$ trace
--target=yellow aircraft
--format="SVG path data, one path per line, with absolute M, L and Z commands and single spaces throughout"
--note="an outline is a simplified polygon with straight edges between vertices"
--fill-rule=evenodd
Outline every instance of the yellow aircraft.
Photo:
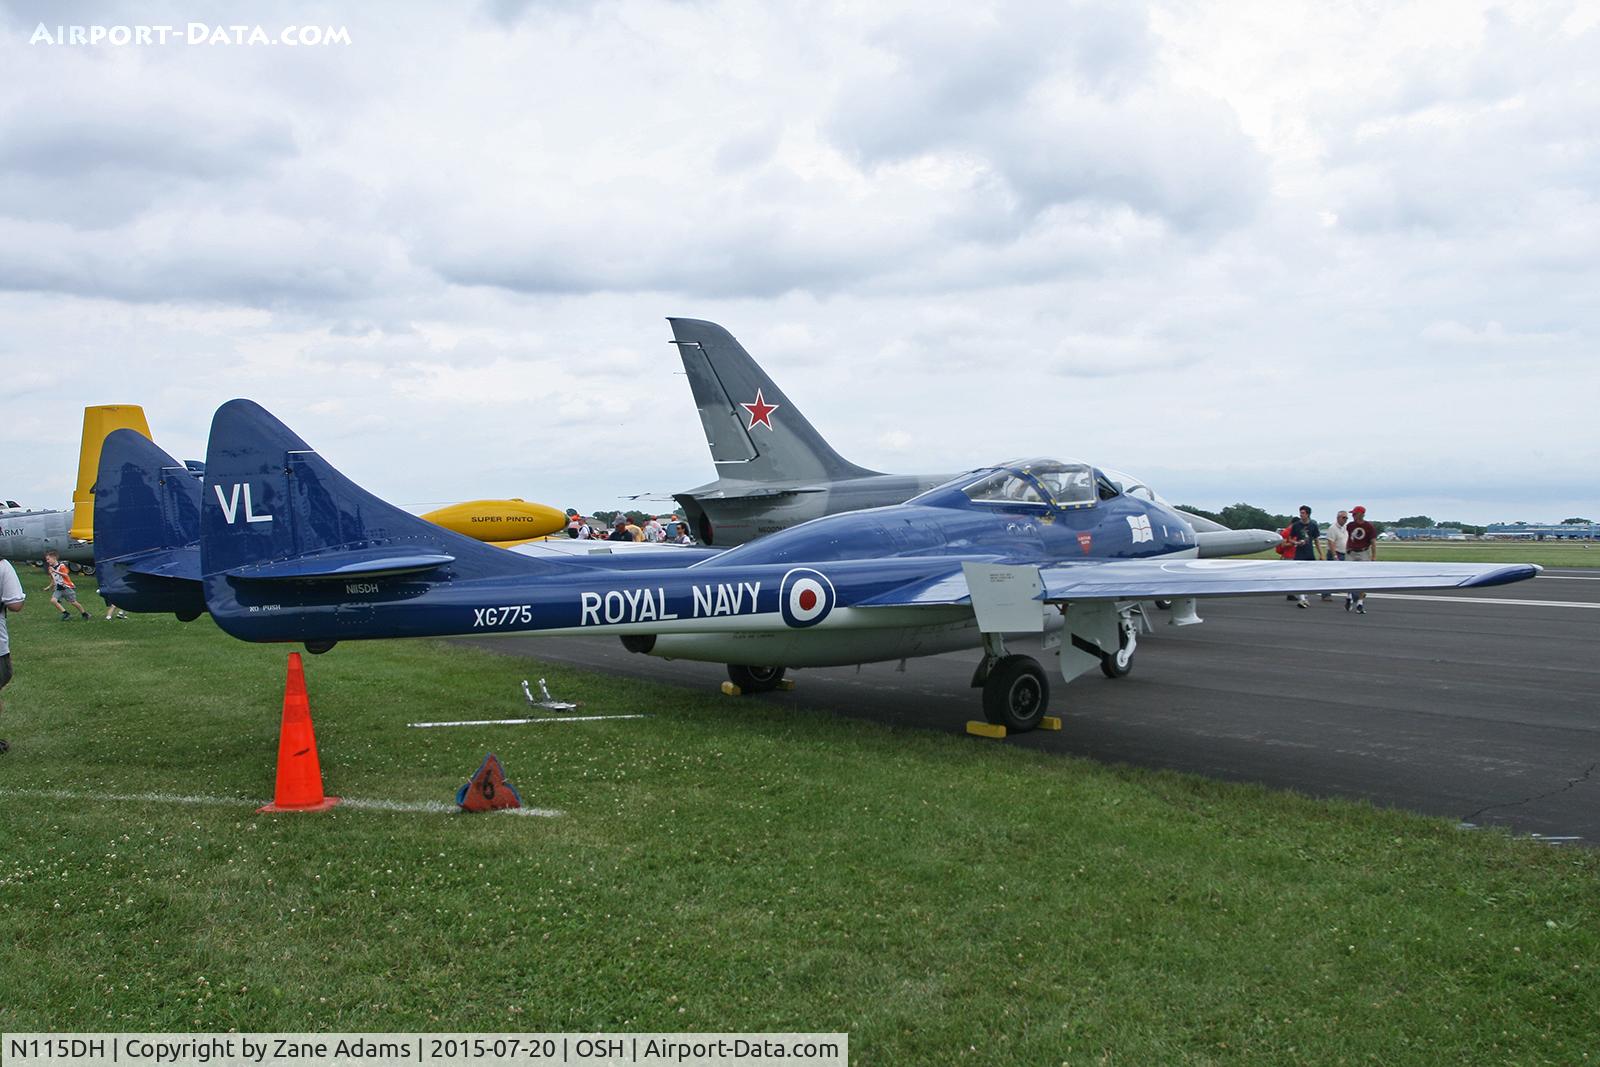
M 536 539 L 564 531 L 569 523 L 568 516 L 561 510 L 542 504 L 526 502 L 518 497 L 504 500 L 477 500 L 454 504 L 424 514 L 420 517 L 437 525 L 477 540 L 508 548 Z

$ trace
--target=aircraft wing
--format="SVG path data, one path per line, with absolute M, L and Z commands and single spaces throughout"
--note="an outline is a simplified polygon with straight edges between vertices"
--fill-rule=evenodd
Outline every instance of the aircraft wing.
M 1040 568 L 1044 601 L 1170 599 L 1174 598 L 1385 590 L 1415 588 L 1460 588 L 1498 585 L 1534 577 L 1541 568 L 1527 564 L 1505 565 L 1412 562 L 1285 561 L 1216 559 L 1150 559 L 1059 564 Z
M 1500 565 L 1415 562 L 1365 562 L 1155 558 L 1136 560 L 1085 561 L 1033 567 L 1019 564 L 1016 571 L 1037 570 L 1042 590 L 1036 598 L 1047 602 L 1098 600 L 1137 600 L 1430 588 L 1462 588 L 1498 585 L 1534 577 L 1541 569 L 1531 564 Z M 862 607 L 934 605 L 971 603 L 966 577 L 958 561 L 947 573 L 899 587 L 863 603 Z

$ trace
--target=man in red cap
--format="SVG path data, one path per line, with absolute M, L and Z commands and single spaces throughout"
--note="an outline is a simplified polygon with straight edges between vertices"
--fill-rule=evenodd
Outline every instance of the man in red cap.
M 1375 526 L 1365 518 L 1366 509 L 1362 506 L 1351 508 L 1351 520 L 1346 528 L 1347 542 L 1346 560 L 1354 562 L 1369 562 L 1376 560 L 1377 531 Z M 1353 609 L 1360 614 L 1365 614 L 1365 592 L 1347 593 L 1345 607 L 1348 612 Z

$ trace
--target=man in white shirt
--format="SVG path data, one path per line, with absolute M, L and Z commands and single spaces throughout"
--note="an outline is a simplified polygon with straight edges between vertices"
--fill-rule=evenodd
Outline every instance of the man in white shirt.
M 654 543 L 660 543 L 665 541 L 666 537 L 665 529 L 656 516 L 651 516 L 645 526 L 644 531 L 645 540 Z
M 5 560 L 0 560 L 0 691 L 7 685 L 13 674 L 9 644 L 7 617 L 8 613 L 21 611 L 24 607 L 25 595 L 12 564 Z M 4 754 L 9 746 L 4 740 L 0 740 L 0 754 Z M 0 703 L 0 712 L 4 704 Z
M 1348 545 L 1348 513 L 1342 510 L 1337 513 L 1335 521 L 1326 531 L 1325 537 L 1327 548 L 1325 559 L 1345 561 Z M 1332 593 L 1323 593 L 1320 598 L 1325 601 L 1331 600 Z

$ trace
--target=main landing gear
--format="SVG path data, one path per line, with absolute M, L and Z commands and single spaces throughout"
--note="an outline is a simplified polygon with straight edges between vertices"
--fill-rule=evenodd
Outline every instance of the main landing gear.
M 981 688 L 984 717 L 991 723 L 1004 726 L 1008 732 L 1024 732 L 1038 727 L 1048 711 L 1049 686 L 1045 670 L 1032 657 L 1008 652 L 1001 634 L 983 633 L 984 657 L 974 673 L 972 687 Z M 1097 665 L 1107 678 L 1118 679 L 1131 673 L 1139 632 L 1147 622 L 1137 606 L 1122 608 L 1108 605 L 1079 606 L 1069 617 L 1063 635 L 1054 639 L 1063 680 L 1069 681 Z M 1046 638 L 1046 648 L 1051 647 L 1052 639 Z
M 1005 726 L 1009 731 L 1023 732 L 1037 727 L 1048 704 L 1049 686 L 1045 672 L 1037 661 L 1025 655 L 1006 655 L 995 662 L 982 684 L 982 701 L 985 718 L 992 723 Z
M 729 664 L 728 669 L 729 680 L 743 692 L 749 694 L 767 692 L 777 689 L 784 677 L 787 668 L 780 666 L 746 666 Z

